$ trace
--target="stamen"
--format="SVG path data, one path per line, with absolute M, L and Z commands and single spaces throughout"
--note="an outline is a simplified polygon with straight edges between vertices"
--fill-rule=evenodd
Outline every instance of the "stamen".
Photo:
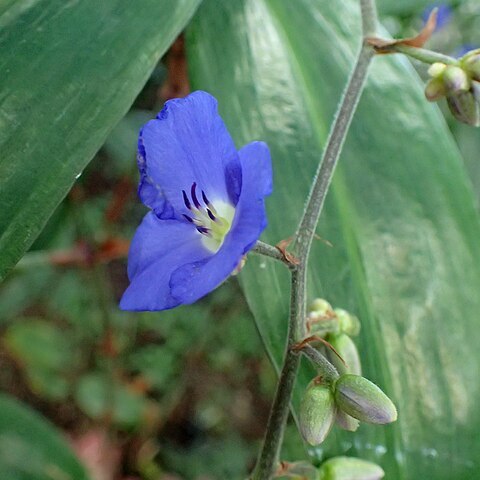
M 218 212 L 210 201 L 205 192 L 199 188 L 197 193 L 197 183 L 193 182 L 190 188 L 190 192 L 182 190 L 183 201 L 189 212 L 181 214 L 185 221 L 192 225 L 198 233 L 202 234 L 201 243 L 211 252 L 217 252 L 223 243 L 224 239 L 229 232 L 231 223 L 234 217 L 235 210 L 233 206 L 219 200 L 217 204 Z
M 216 218 L 209 208 L 207 208 L 207 212 L 209 217 L 212 221 L 216 221 Z
M 207 206 L 210 206 L 210 202 L 207 197 L 204 191 L 202 189 L 202 198 L 204 202 Z
M 187 209 L 191 210 L 191 205 L 186 193 L 184 190 L 182 190 L 183 198 L 185 205 L 187 208 Z
M 209 234 L 210 230 L 208 228 L 202 227 L 196 227 L 197 231 L 202 234 L 207 235 Z
M 201 208 L 201 205 L 197 198 L 196 193 L 196 182 L 194 182 L 191 187 L 191 197 L 196 208 L 199 209 Z

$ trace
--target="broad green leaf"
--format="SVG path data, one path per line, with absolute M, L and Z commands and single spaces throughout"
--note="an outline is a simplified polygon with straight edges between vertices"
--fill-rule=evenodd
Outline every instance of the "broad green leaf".
M 7 480 L 88 480 L 87 474 L 70 449 L 66 441 L 54 427 L 39 415 L 13 398 L 0 393 L 0 478 Z
M 382 387 L 398 405 L 399 421 L 387 427 L 362 425 L 355 435 L 335 429 L 328 441 L 314 452 L 318 457 L 345 454 L 354 455 L 382 464 L 389 478 L 472 479 L 478 475 L 480 456 L 480 412 L 476 405 L 480 392 L 480 368 L 478 316 L 480 309 L 480 227 L 471 188 L 456 147 L 437 107 L 425 102 L 421 83 L 407 60 L 397 57 L 375 58 L 368 82 L 346 143 L 317 233 L 334 245 L 329 247 L 319 240 L 314 243 L 310 265 L 308 298 L 325 297 L 336 307 L 342 307 L 358 315 L 363 325 L 359 343 L 366 375 Z M 279 1 L 275 0 L 232 0 L 219 3 L 212 0 L 204 2 L 187 34 L 192 86 L 210 91 L 219 99 L 220 109 L 239 147 L 257 138 L 269 142 L 274 164 L 274 193 L 268 201 L 269 225 L 263 238 L 272 244 L 293 235 L 341 93 L 360 43 L 358 2 L 327 2 L 320 0 Z M 286 269 L 269 260 L 251 256 L 240 278 L 267 349 L 278 369 L 283 354 L 287 324 L 289 287 Z M 297 382 L 295 406 L 313 371 L 305 365 Z
M 31 245 L 51 214 L 104 141 L 110 131 L 126 112 L 161 56 L 192 15 L 200 0 L 104 0 L 65 1 L 61 0 L 21 0 L 4 2 L 0 7 L 0 118 L 0 271 L 0 280 Z
M 378 0 L 378 8 L 380 13 L 394 15 L 410 15 L 416 13 L 422 12 L 422 10 L 435 3 L 431 0 L 400 0 L 402 1 L 394 0 Z M 444 0 L 443 4 L 447 4 L 452 3 Z
M 477 198 L 477 204 L 480 204 L 480 163 L 479 159 L 480 145 L 480 134 L 479 130 L 458 122 L 451 126 L 454 127 L 453 132 L 458 143 L 468 172 L 474 187 Z

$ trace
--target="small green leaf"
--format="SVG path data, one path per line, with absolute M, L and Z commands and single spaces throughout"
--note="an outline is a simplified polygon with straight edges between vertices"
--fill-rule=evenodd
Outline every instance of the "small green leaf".
M 82 410 L 93 419 L 111 418 L 115 423 L 124 428 L 132 428 L 138 426 L 146 416 L 148 403 L 145 397 L 122 383 L 101 373 L 92 373 L 81 378 L 78 383 L 75 393 L 75 399 Z
M 74 354 L 70 339 L 56 326 L 41 319 L 19 318 L 6 331 L 3 341 L 10 354 L 24 370 L 31 388 L 36 392 L 57 400 L 65 397 L 68 392 L 68 383 L 67 378 L 73 365 Z
M 87 474 L 58 431 L 48 422 L 32 410 L 14 399 L 0 393 L 0 478 L 7 480 L 88 480 Z

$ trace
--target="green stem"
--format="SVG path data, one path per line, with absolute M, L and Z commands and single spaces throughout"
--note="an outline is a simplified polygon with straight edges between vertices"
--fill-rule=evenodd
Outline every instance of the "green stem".
M 343 95 L 324 150 L 295 239 L 294 252 L 300 263 L 292 271 L 290 316 L 287 347 L 277 389 L 271 410 L 264 441 L 257 464 L 251 478 L 253 480 L 268 480 L 272 478 L 276 470 L 295 381 L 299 366 L 299 354 L 291 347 L 297 342 L 305 337 L 307 266 L 310 249 L 324 201 L 350 125 L 365 83 L 369 65 L 374 55 L 373 49 L 364 40 L 348 83 Z M 362 19 L 363 38 L 375 33 L 377 22 L 375 0 L 360 0 Z M 330 365 L 327 359 L 322 360 L 323 366 Z M 329 368 L 324 369 L 329 374 L 334 374 Z
M 297 297 L 303 294 L 298 284 L 298 268 L 293 268 L 291 276 L 290 322 L 289 324 L 287 346 L 283 364 L 268 422 L 262 449 L 254 471 L 251 476 L 251 480 L 267 480 L 273 477 L 278 461 L 279 453 L 283 439 L 285 426 L 288 416 L 291 397 L 300 363 L 300 352 L 295 352 L 291 349 L 295 344 L 298 338 L 296 328 L 298 324 L 298 319 L 301 312 L 296 311 L 303 302 Z
M 339 374 L 335 367 L 317 350 L 310 345 L 306 345 L 301 351 L 304 355 L 310 359 L 321 372 L 322 377 L 325 382 L 330 384 L 334 382 L 339 376 Z
M 400 45 L 394 45 L 391 47 L 392 51 L 404 54 L 416 59 L 425 63 L 432 64 L 438 62 L 453 65 L 457 65 L 458 63 L 457 59 L 449 56 L 422 48 L 418 48 L 406 45 L 398 44 Z
M 308 258 L 311 245 L 320 214 L 343 146 L 349 126 L 361 95 L 369 66 L 374 53 L 372 48 L 364 44 L 361 49 L 338 111 L 325 148 L 321 162 L 317 171 L 304 214 L 299 226 L 296 241 L 296 253 L 298 258 Z
M 364 37 L 374 36 L 376 33 L 378 25 L 378 19 L 376 5 L 375 0 L 360 0 L 361 17 L 362 25 L 362 33 Z
M 269 257 L 278 261 L 282 262 L 290 268 L 294 268 L 294 265 L 288 261 L 278 248 L 263 242 L 257 241 L 255 245 L 251 251 L 258 254 Z

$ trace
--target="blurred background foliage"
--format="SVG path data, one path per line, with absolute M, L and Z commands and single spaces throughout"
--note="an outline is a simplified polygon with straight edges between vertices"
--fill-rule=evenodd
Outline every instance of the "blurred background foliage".
M 130 110 L 111 133 L 105 143 L 48 222 L 45 229 L 2 286 L 0 292 L 0 387 L 7 395 L 0 397 L 0 477 L 10 480 L 117 479 L 167 480 L 184 479 L 243 479 L 253 464 L 265 426 L 276 377 L 266 355 L 235 277 L 196 305 L 164 313 L 132 314 L 118 311 L 117 302 L 127 283 L 125 265 L 128 242 L 146 210 L 136 199 L 136 139 L 139 126 L 156 114 L 166 99 L 187 94 L 189 87 L 183 37 L 178 38 L 159 63 Z M 444 53 L 457 55 L 463 47 L 480 48 L 480 5 L 477 0 L 452 1 L 429 46 Z M 409 36 L 420 28 L 430 1 L 379 1 L 383 23 L 395 37 Z M 445 116 L 460 148 L 478 196 L 480 189 L 480 137 L 477 130 L 455 123 L 445 109 Z M 282 459 L 301 460 L 306 454 L 293 423 L 288 430 Z M 65 438 L 86 469 L 82 467 L 61 438 Z M 425 75 L 425 66 L 417 65 L 420 75 Z

